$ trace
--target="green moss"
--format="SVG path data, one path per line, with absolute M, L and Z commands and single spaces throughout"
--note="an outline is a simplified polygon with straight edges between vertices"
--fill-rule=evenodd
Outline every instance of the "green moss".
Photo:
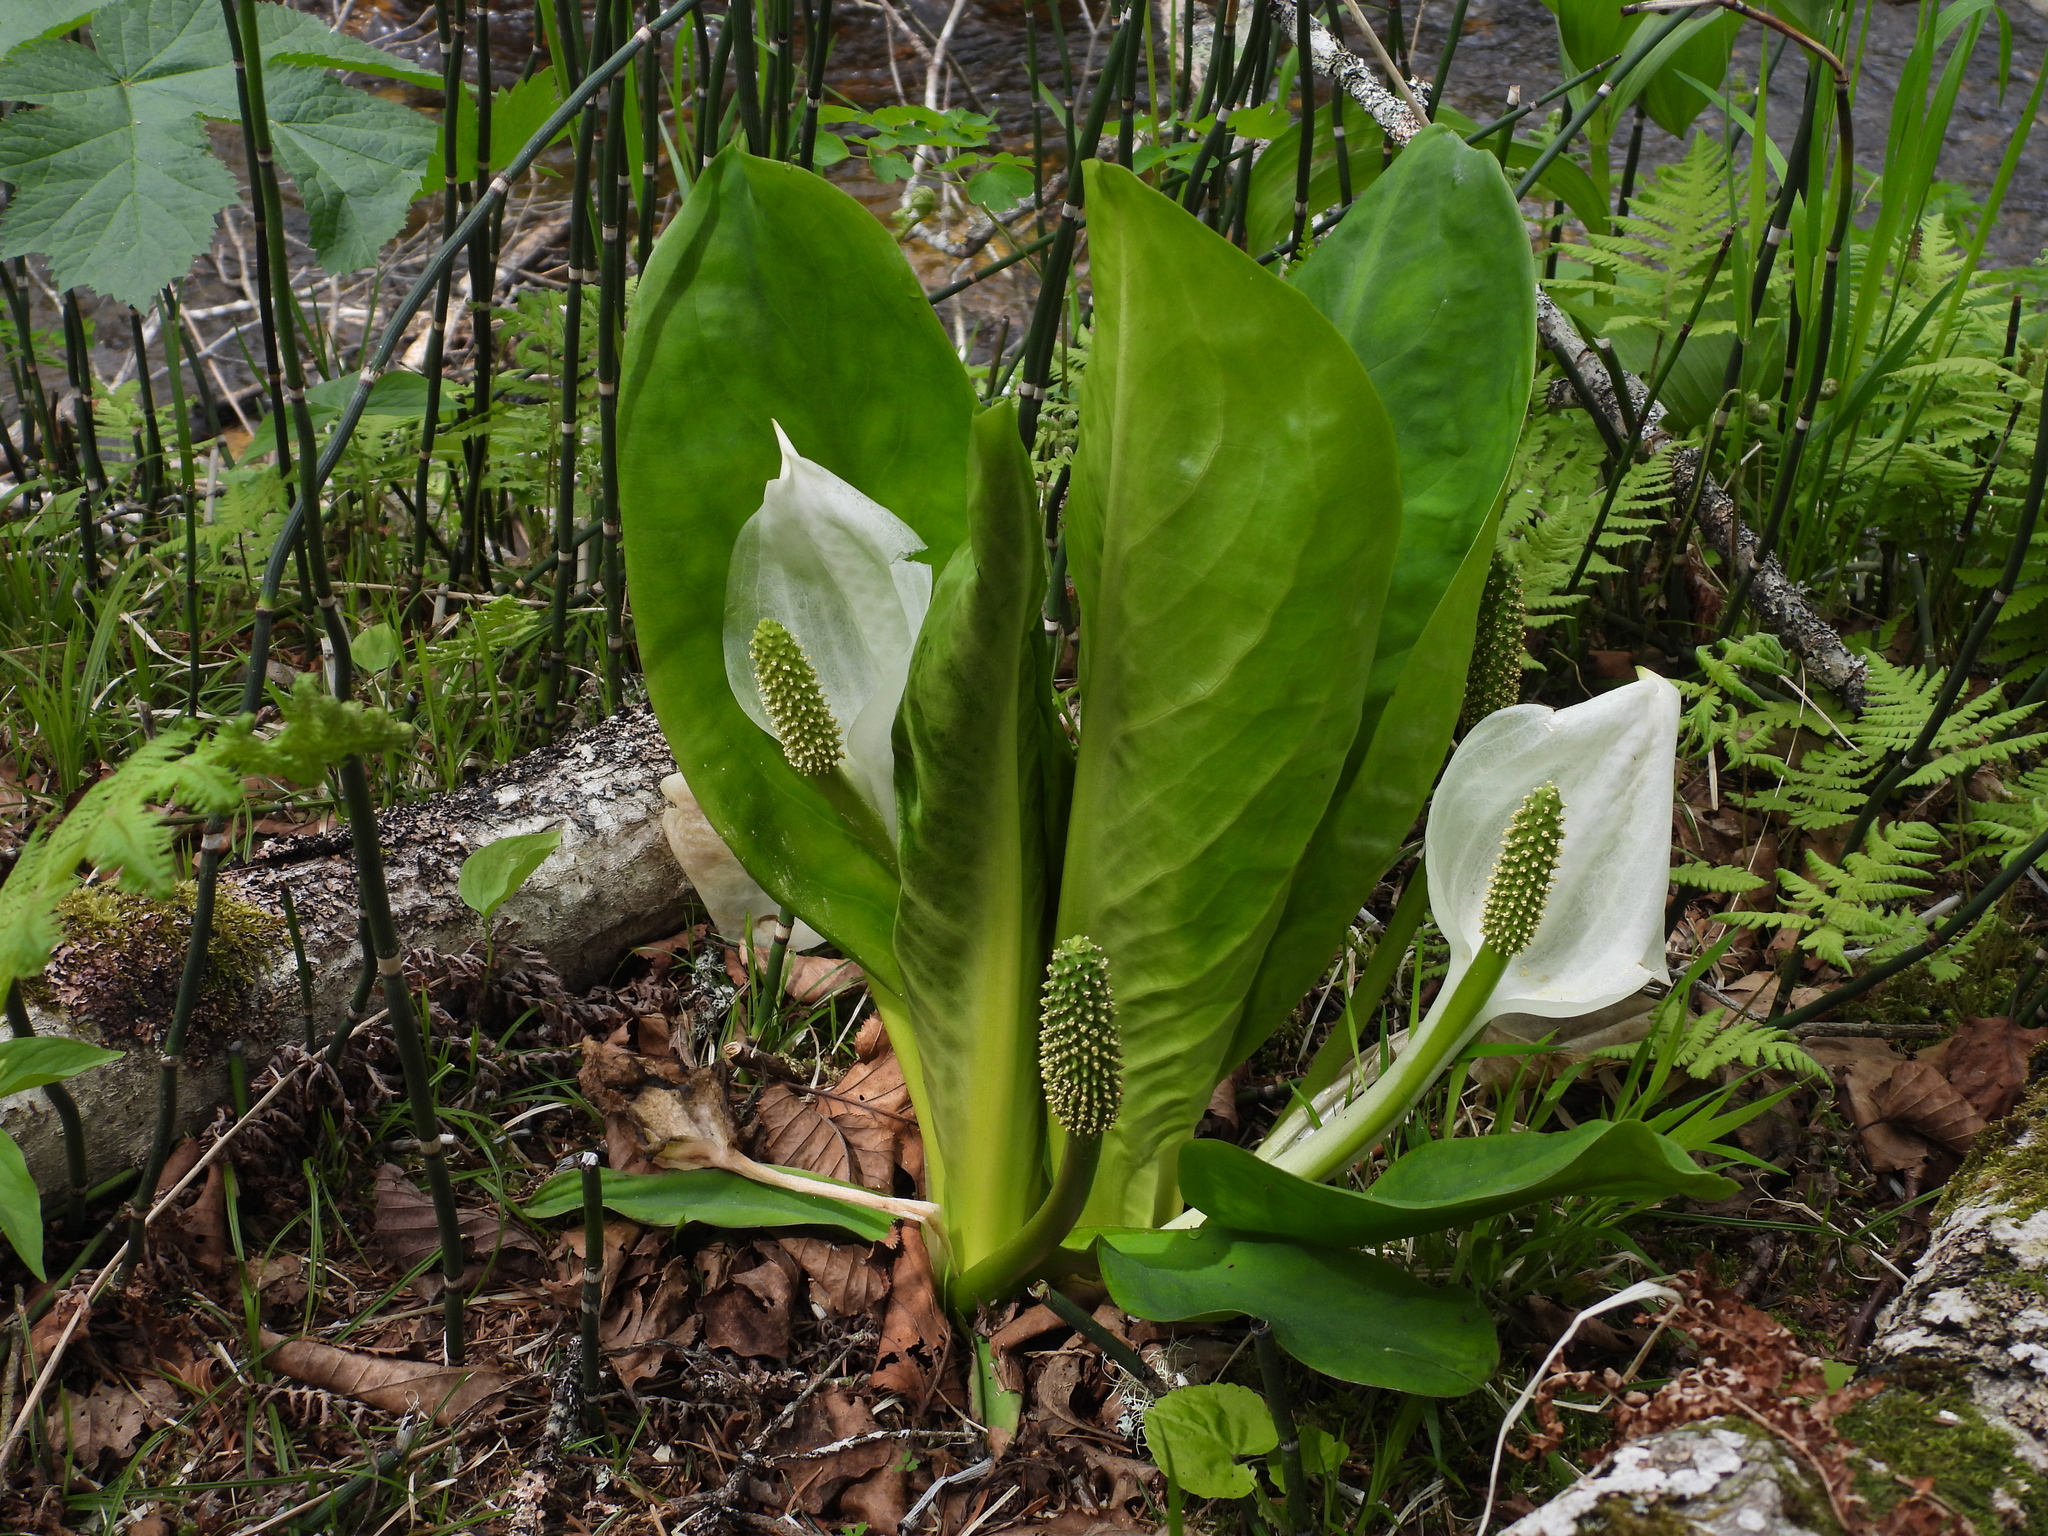
M 2021 1143 L 2030 1127 L 2038 1127 L 2048 1115 L 2048 1078 L 2035 1083 L 2009 1116 L 1981 1132 L 1966 1162 L 1951 1179 L 1939 1207 L 1944 1215 L 1969 1199 L 1997 1190 L 1999 1201 L 2021 1220 L 2048 1207 L 2048 1139 L 2036 1130 L 2029 1142 Z
M 168 1027 L 190 939 L 195 888 L 187 883 L 163 901 L 105 886 L 79 887 L 64 898 L 57 909 L 65 934 L 44 976 L 29 988 L 31 1001 L 62 1008 L 71 1018 L 109 1040 L 157 1041 Z M 214 897 L 208 964 L 192 1022 L 197 1032 L 229 1028 L 285 932 L 281 920 L 223 890 Z
M 1891 1511 L 1907 1491 L 1898 1478 L 1934 1478 L 1934 1494 L 1971 1521 L 1979 1532 L 2015 1532 L 2022 1536 L 2048 1536 L 2048 1499 L 2039 1495 L 2043 1476 L 2017 1456 L 2010 1437 L 1985 1421 L 1962 1386 L 1945 1369 L 1934 1367 L 1911 1373 L 1894 1373 L 1886 1390 L 1837 1420 L 1839 1432 L 1858 1447 L 1857 1488 L 1878 1518 Z M 1993 1501 L 2000 1488 L 2025 1515 L 2024 1525 L 2012 1526 Z
M 1643 1507 L 1640 1500 L 1617 1493 L 1601 1500 L 1577 1525 L 1583 1536 L 1694 1536 L 1694 1525 L 1661 1502 Z

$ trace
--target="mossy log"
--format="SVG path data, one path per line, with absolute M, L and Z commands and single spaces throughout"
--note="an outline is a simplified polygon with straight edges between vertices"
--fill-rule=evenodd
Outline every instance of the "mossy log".
M 2044 1052 L 2036 1055 L 2034 1085 L 2016 1113 L 1988 1129 L 1947 1192 L 1930 1242 L 1902 1291 L 1881 1316 L 1859 1374 L 1881 1390 L 1835 1421 L 1867 1520 L 1877 1524 L 1922 1479 L 1935 1501 L 1981 1535 L 2048 1536 L 2048 1078 L 2042 1071 Z M 1842 1526 L 1812 1470 L 1770 1433 L 1746 1421 L 1723 1417 L 1664 1431 L 1624 1444 L 1571 1488 L 1505 1529 L 1501 1536 L 1833 1536 Z
M 632 946 L 677 932 L 691 916 L 689 889 L 663 835 L 660 781 L 676 767 L 651 712 L 634 709 L 499 768 L 456 790 L 385 812 L 378 823 L 397 928 L 406 945 L 458 951 L 480 936 L 479 920 L 457 897 L 458 869 L 472 851 L 503 836 L 561 828 L 562 844 L 497 914 L 496 936 L 542 953 L 571 990 L 601 981 Z M 361 968 L 354 869 L 345 832 L 268 842 L 251 863 L 222 871 L 211 977 L 197 1013 L 181 1078 L 180 1133 L 204 1124 L 227 1095 L 229 1045 L 239 1039 L 253 1075 L 283 1040 L 325 1037 L 346 1014 Z M 126 1051 L 124 1058 L 72 1081 L 86 1129 L 89 1175 L 96 1182 L 139 1164 L 151 1134 L 157 1089 L 156 1044 L 166 1026 L 189 931 L 189 893 L 162 904 L 90 887 L 66 902 L 67 935 L 43 981 L 30 991 L 31 1015 L 39 1033 L 75 1035 Z M 58 1119 L 39 1090 L 0 1101 L 0 1124 L 21 1143 L 31 1170 L 47 1194 L 64 1188 L 64 1158 Z M 294 904 L 312 976 L 312 1014 L 304 1010 L 283 909 L 287 890 Z

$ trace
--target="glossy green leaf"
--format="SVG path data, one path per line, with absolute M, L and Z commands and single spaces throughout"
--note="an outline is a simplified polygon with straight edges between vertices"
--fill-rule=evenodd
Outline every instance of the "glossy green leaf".
M 46 1278 L 43 1257 L 43 1222 L 40 1192 L 28 1170 L 19 1145 L 6 1132 L 0 1132 L 0 1231 L 38 1280 Z
M 1660 57 L 1645 61 L 1624 85 L 1616 106 L 1624 106 L 1639 93 L 1648 112 L 1667 132 L 1682 139 L 1708 99 L 1682 75 L 1716 88 L 1724 78 L 1741 19 L 1730 12 L 1716 16 L 1708 12 L 1681 30 L 1684 38 Z M 1564 73 L 1573 75 L 1623 50 L 1647 18 L 1623 15 L 1613 0 L 1543 0 L 1557 17 Z
M 963 537 L 968 428 L 974 402 L 967 376 L 894 240 L 852 197 L 798 168 L 752 158 L 734 146 L 706 168 L 642 274 L 626 346 L 620 398 L 620 488 L 628 570 L 649 692 L 682 770 L 705 813 L 759 883 L 859 962 L 890 993 L 900 989 L 891 941 L 898 890 L 892 850 L 860 835 L 818 785 L 789 768 L 776 741 L 743 714 L 727 680 L 723 636 L 727 573 L 735 535 L 757 508 L 780 463 L 772 423 L 779 420 L 797 450 L 889 509 L 923 538 L 929 563 L 941 570 Z
M 955 1268 L 967 1269 L 1020 1228 L 1043 1190 L 1044 1120 L 1035 1061 L 1037 999 L 1049 926 L 1045 777 L 1067 750 L 1047 737 L 1042 700 L 1050 695 L 1038 614 L 1047 576 L 1034 487 L 1011 405 L 984 412 L 973 424 L 968 493 L 969 537 L 937 580 L 898 717 L 898 801 L 902 893 L 895 940 L 919 1067 L 919 1112 L 931 1165 L 931 1195 L 948 1211 L 946 1234 Z
M 1418 135 L 1300 267 L 1292 280 L 1351 343 L 1386 402 L 1398 448 L 1403 499 L 1401 537 L 1360 724 L 1330 806 L 1295 881 L 1240 1026 L 1231 1064 L 1249 1054 L 1311 987 L 1422 808 L 1454 729 L 1492 542 L 1490 514 L 1505 479 L 1523 424 L 1534 366 L 1534 273 L 1520 212 L 1494 158 L 1437 125 Z
M 463 902 L 488 922 L 503 903 L 516 892 L 560 845 L 563 834 L 559 827 L 540 832 L 503 836 L 473 851 L 462 863 L 456 888 Z
M 1144 1416 L 1145 1446 L 1168 1479 L 1201 1498 L 1238 1498 L 1251 1494 L 1257 1485 L 1254 1475 L 1235 1458 L 1263 1454 L 1276 1448 L 1279 1439 L 1269 1407 L 1258 1393 L 1235 1383 L 1216 1383 L 1182 1387 L 1158 1398 Z
M 1431 1288 L 1384 1260 L 1342 1249 L 1260 1239 L 1214 1227 L 1105 1234 L 1097 1246 L 1104 1281 L 1117 1304 L 1134 1315 L 1159 1322 L 1247 1314 L 1270 1321 L 1276 1341 L 1300 1362 L 1339 1380 L 1429 1396 L 1456 1396 L 1483 1386 L 1498 1363 L 1498 1345 L 1490 1319 L 1478 1299 L 1463 1290 Z
M 1364 1193 L 1306 1181 L 1261 1161 L 1248 1151 L 1214 1139 L 1191 1142 L 1181 1151 L 1180 1174 L 1186 1198 L 1213 1220 L 1229 1228 L 1340 1246 L 1373 1245 L 1417 1234 L 1466 1226 L 1486 1217 L 1563 1194 L 1651 1201 L 1676 1196 L 1708 1200 L 1727 1198 L 1736 1187 L 1729 1179 L 1701 1170 L 1681 1148 L 1638 1121 L 1590 1121 L 1564 1133 L 1513 1133 L 1433 1141 L 1403 1156 Z
M 491 104 L 491 161 L 502 167 L 540 129 L 562 100 L 553 70 L 537 73 L 494 93 Z M 478 119 L 475 97 L 466 87 L 457 127 L 457 179 L 470 180 L 476 176 Z M 444 186 L 445 122 L 420 183 L 414 190 L 414 196 L 427 196 Z M 560 129 L 551 143 L 566 139 L 571 133 L 573 121 Z
M 121 1053 L 71 1038 L 56 1036 L 34 1036 L 0 1040 L 0 1097 L 62 1081 L 120 1058 Z
M 1246 196 L 1246 250 L 1257 256 L 1272 250 L 1291 236 L 1298 175 L 1300 128 L 1298 122 L 1276 137 L 1254 164 Z M 1355 199 L 1382 171 L 1383 134 L 1376 123 L 1354 108 L 1346 109 L 1346 142 L 1352 193 Z M 1331 113 L 1325 108 L 1318 110 L 1309 202 L 1312 218 L 1338 203 L 1341 189 Z
M 758 1183 L 716 1168 L 634 1175 L 608 1169 L 600 1172 L 604 1205 L 621 1216 L 653 1226 L 677 1226 L 691 1222 L 732 1229 L 826 1226 L 842 1229 L 870 1242 L 888 1237 L 892 1218 L 873 1208 Z M 581 1174 L 570 1170 L 547 1179 L 525 1206 L 525 1214 L 536 1221 L 556 1217 L 582 1208 Z
M 1190 1131 L 1228 1062 L 1245 996 L 1356 733 L 1399 519 L 1398 471 L 1384 411 L 1355 353 L 1306 299 L 1127 172 L 1108 165 L 1090 176 L 1090 223 L 1097 328 L 1082 394 L 1080 445 L 1066 527 L 1071 569 L 1084 618 L 1080 689 L 1086 721 L 1077 762 L 1056 932 L 1091 936 L 1109 958 L 1124 1045 L 1124 1097 L 1084 1220 L 1149 1225 L 1176 1208 L 1171 1151 Z

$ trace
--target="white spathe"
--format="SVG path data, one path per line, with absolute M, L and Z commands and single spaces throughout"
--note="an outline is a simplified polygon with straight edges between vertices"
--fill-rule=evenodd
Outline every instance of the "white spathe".
M 764 731 L 774 732 L 754 678 L 749 643 L 763 617 L 782 623 L 802 646 L 817 672 L 827 705 L 842 730 L 846 749 L 845 773 L 894 832 L 896 819 L 892 733 L 914 646 L 931 598 L 932 568 L 907 558 L 926 546 L 908 525 L 849 483 L 797 453 L 778 422 L 773 424 L 782 455 L 780 476 L 767 484 L 761 508 L 743 526 L 735 542 L 727 587 L 723 643 L 729 683 L 741 707 Z
M 722 938 L 744 944 L 751 918 L 757 947 L 770 944 L 778 903 L 753 879 L 707 819 L 682 774 L 674 773 L 661 780 L 660 789 L 669 804 L 663 809 L 662 824 L 667 843 Z M 803 952 L 824 942 L 820 934 L 799 921 L 793 925 L 791 947 Z
M 1475 1023 L 1509 1012 L 1556 1018 L 1583 1016 L 1666 979 L 1663 919 L 1669 872 L 1673 775 L 1681 696 L 1666 679 L 1644 672 L 1632 683 L 1565 710 L 1524 704 L 1482 718 L 1458 747 L 1434 795 L 1425 837 L 1426 867 L 1432 914 L 1451 950 L 1441 995 L 1449 997 L 1479 948 L 1486 891 L 1505 827 L 1526 795 L 1545 782 L 1556 782 L 1564 804 L 1564 832 L 1555 879 L 1541 922 L 1529 946 L 1513 958 Z

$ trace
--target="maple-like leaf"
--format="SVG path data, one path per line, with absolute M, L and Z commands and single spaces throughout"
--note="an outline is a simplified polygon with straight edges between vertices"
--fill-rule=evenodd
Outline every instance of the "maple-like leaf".
M 14 183 L 15 195 L 0 222 L 0 255 L 43 254 L 60 287 L 85 286 L 142 309 L 211 243 L 214 217 L 239 196 L 234 177 L 209 152 L 201 120 L 238 121 L 239 109 L 227 31 L 217 0 L 116 0 L 93 15 L 91 48 L 62 37 L 36 35 L 0 59 L 0 97 L 29 105 L 0 121 L 0 176 Z M 256 7 L 270 113 L 279 161 L 309 210 L 313 248 L 328 271 L 364 266 L 401 225 L 436 135 L 432 123 L 414 111 L 341 85 L 319 65 L 432 83 L 432 76 L 278 5 Z M 72 21 L 72 6 L 39 4 L 37 13 Z

